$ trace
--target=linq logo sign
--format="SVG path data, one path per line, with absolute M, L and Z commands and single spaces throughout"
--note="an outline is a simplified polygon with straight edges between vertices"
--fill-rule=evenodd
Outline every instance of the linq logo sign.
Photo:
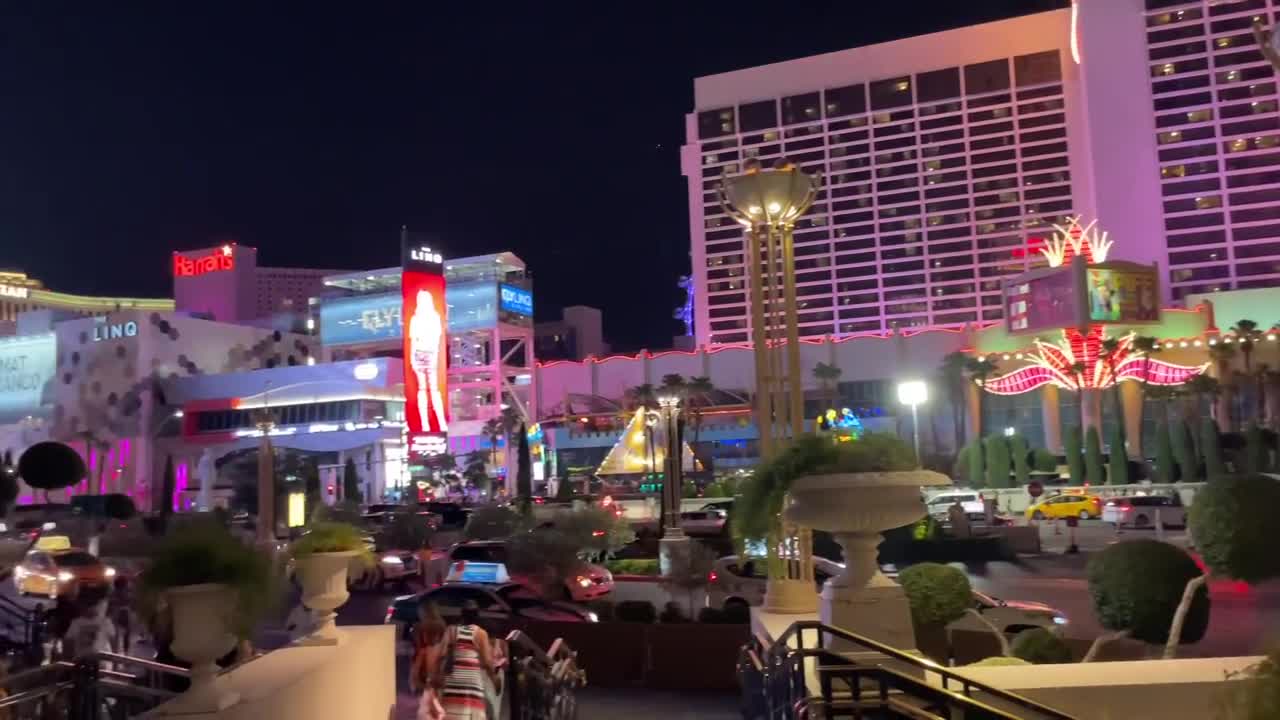
M 212 272 L 231 271 L 234 267 L 234 259 L 233 248 L 229 245 L 225 245 L 204 256 L 192 258 L 177 254 L 173 255 L 174 263 L 173 273 L 175 277 L 191 277 L 203 275 Z

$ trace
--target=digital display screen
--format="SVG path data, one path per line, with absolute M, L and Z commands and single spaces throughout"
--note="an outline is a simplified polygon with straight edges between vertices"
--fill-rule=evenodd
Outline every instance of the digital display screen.
M 0 422 L 12 422 L 31 414 L 43 405 L 47 389 L 54 378 L 56 367 L 56 336 L 52 333 L 9 339 L 0 339 Z
M 1030 333 L 1075 326 L 1079 323 L 1077 316 L 1079 305 L 1079 296 L 1077 282 L 1078 275 L 1073 267 L 1065 267 L 1056 272 L 1011 282 L 1005 286 L 1005 314 L 1008 331 L 1012 333 Z
M 447 323 L 448 311 L 445 295 L 445 279 L 440 255 L 429 248 L 406 241 L 403 250 L 401 289 L 403 323 L 404 384 L 406 397 L 405 418 L 411 449 L 415 437 L 425 434 L 440 434 L 448 431 L 447 370 Z
M 339 346 L 402 339 L 401 295 L 394 293 L 386 294 L 327 299 L 320 305 L 320 327 L 322 342 L 328 346 Z
M 503 311 L 529 317 L 533 316 L 533 302 L 532 291 L 507 284 L 503 284 L 499 286 L 500 298 L 500 307 Z
M 1155 268 L 1092 266 L 1087 271 L 1087 286 L 1090 320 L 1094 322 L 1135 324 L 1159 322 L 1160 316 L 1158 281 Z

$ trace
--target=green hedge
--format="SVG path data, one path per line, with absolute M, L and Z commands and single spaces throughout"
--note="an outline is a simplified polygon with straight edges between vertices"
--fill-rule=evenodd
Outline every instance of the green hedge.
M 650 559 L 624 559 L 607 561 L 606 566 L 611 573 L 621 575 L 640 575 L 657 576 L 660 570 L 658 558 Z

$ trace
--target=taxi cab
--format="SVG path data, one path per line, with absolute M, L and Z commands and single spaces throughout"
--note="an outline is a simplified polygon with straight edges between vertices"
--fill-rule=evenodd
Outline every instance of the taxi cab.
M 21 594 L 37 594 L 53 599 L 61 597 L 75 597 L 85 591 L 108 591 L 116 575 L 115 569 L 102 563 L 98 558 L 81 549 L 72 547 L 69 539 L 65 536 L 46 536 L 40 538 L 15 569 L 13 575 L 16 590 Z
M 1075 517 L 1081 519 L 1098 518 L 1102 512 L 1102 502 L 1098 496 L 1072 490 L 1068 490 L 1059 494 L 1043 499 L 1027 508 L 1025 512 L 1026 518 L 1039 520 L 1043 519 Z

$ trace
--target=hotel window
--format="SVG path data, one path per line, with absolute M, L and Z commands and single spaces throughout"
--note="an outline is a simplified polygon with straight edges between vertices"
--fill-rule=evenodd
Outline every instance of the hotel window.
M 814 92 L 801 95 L 787 97 L 782 100 L 782 121 L 784 125 L 789 125 L 822 118 L 820 93 Z
M 1061 80 L 1060 53 L 1056 50 L 1015 57 L 1014 68 L 1017 86 L 1038 85 Z
M 917 102 L 922 104 L 955 98 L 961 96 L 960 75 L 960 68 L 950 68 L 931 72 L 923 73 L 916 76 L 917 90 Z
M 865 113 L 867 109 L 865 86 L 860 84 L 824 90 L 824 104 L 827 118 L 833 118 L 847 115 Z
M 738 106 L 739 128 L 742 133 L 768 129 L 776 127 L 778 123 L 776 101 L 768 100 Z M 777 139 L 766 136 L 766 140 Z
M 871 106 L 873 110 L 880 110 L 906 106 L 912 104 L 911 78 L 908 76 L 878 81 L 870 83 L 870 92 Z
M 1010 85 L 1009 69 L 1007 60 L 1001 59 L 964 67 L 965 89 L 966 95 L 973 95 L 1009 89 Z
M 699 139 L 712 138 L 735 133 L 733 108 L 724 108 L 723 109 L 709 110 L 698 113 L 698 127 Z

